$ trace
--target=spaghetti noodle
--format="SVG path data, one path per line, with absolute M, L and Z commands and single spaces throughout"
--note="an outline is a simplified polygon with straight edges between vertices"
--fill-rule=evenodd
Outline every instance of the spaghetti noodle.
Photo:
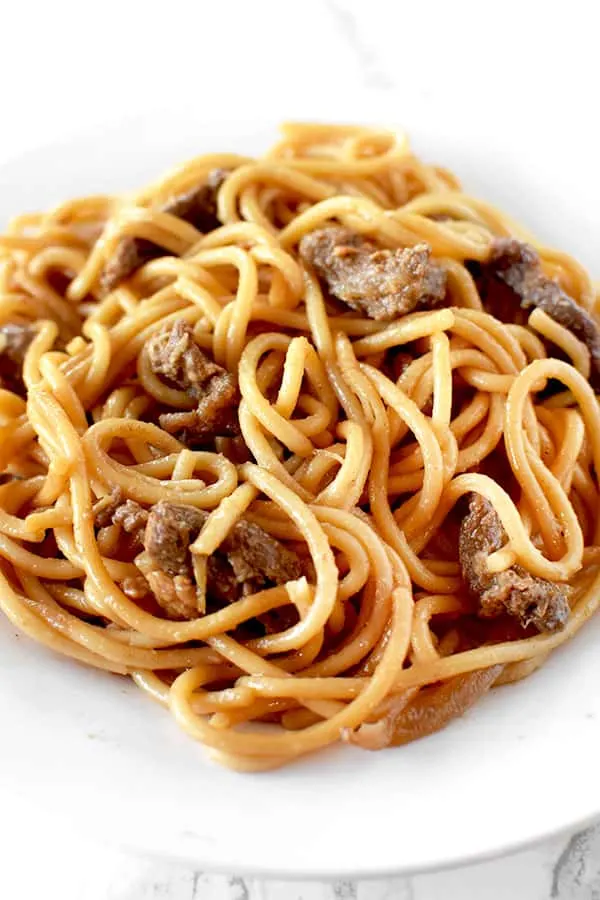
M 600 601 L 600 413 L 593 388 L 600 366 L 595 291 L 585 271 L 567 255 L 546 249 L 496 209 L 465 194 L 453 174 L 417 160 L 402 134 L 358 127 L 293 124 L 283 126 L 280 141 L 259 161 L 225 153 L 195 158 L 135 195 L 83 197 L 44 213 L 18 216 L 0 239 L 0 606 L 13 624 L 39 642 L 84 664 L 130 676 L 223 764 L 245 771 L 275 767 L 340 740 L 370 749 L 405 743 L 445 726 L 494 686 L 527 676 L 592 616 Z

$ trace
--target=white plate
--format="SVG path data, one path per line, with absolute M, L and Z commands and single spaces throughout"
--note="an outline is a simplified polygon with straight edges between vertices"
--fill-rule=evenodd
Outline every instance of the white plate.
M 37 813 L 68 817 L 79 830 L 92 831 L 122 846 L 191 860 L 200 867 L 304 877 L 343 874 L 359 877 L 431 869 L 496 854 L 576 825 L 600 814 L 600 780 L 596 774 L 600 752 L 600 620 L 593 621 L 569 646 L 555 653 L 541 671 L 522 683 L 497 690 L 469 714 L 439 734 L 402 748 L 372 754 L 348 747 L 333 749 L 280 771 L 255 775 L 234 774 L 208 762 L 201 747 L 180 732 L 172 718 L 124 679 L 87 669 L 33 644 L 0 619 L 0 705 L 1 739 L 0 792 L 4 816 L 18 803 Z M 454 168 L 470 191 L 504 206 L 548 241 L 575 253 L 597 275 L 599 188 L 593 140 L 582 137 L 574 164 L 568 136 L 548 132 L 524 121 L 507 130 L 491 116 L 415 106 L 403 116 L 420 154 Z M 0 169 L 0 216 L 45 207 L 75 194 L 135 187 L 186 156 L 221 148 L 255 153 L 273 141 L 274 127 L 239 120 L 207 122 L 188 110 L 134 120 L 67 144 L 28 154 Z M 356 104 L 351 117 L 361 121 L 376 114 Z

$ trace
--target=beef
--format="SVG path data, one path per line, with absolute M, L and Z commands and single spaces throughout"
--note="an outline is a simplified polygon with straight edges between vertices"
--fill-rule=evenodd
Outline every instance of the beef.
M 185 505 L 176 505 L 162 501 L 151 508 L 144 537 L 145 552 L 138 563 L 151 586 L 158 602 L 170 618 L 192 618 L 198 614 L 197 600 L 190 546 L 198 535 L 208 516 L 207 512 Z M 209 557 L 207 564 L 207 595 L 210 601 L 220 607 L 268 586 L 296 579 L 302 575 L 302 566 L 298 556 L 251 521 L 242 518 L 233 527 L 216 552 Z
M 101 499 L 94 508 L 94 523 L 97 529 L 102 529 L 117 524 L 128 537 L 127 543 L 122 545 L 121 549 L 129 556 L 140 551 L 143 546 L 143 534 L 148 517 L 148 511 L 135 501 L 124 497 L 123 493 L 120 488 L 114 488 L 109 496 Z
M 139 532 L 146 524 L 148 516 L 148 511 L 135 501 L 128 499 L 115 510 L 113 517 L 113 523 L 121 526 L 124 531 L 129 534 L 134 534 Z
M 241 519 L 234 526 L 221 547 L 226 553 L 237 582 L 242 585 L 243 593 L 252 593 L 256 590 L 269 584 L 281 584 L 301 577 L 303 571 L 298 555 L 284 546 L 281 542 L 272 537 L 258 525 L 246 519 Z
M 431 260 L 431 248 L 425 243 L 402 249 L 383 249 L 370 240 L 344 227 L 331 226 L 307 234 L 300 241 L 299 252 L 302 259 L 312 265 L 330 293 L 347 305 L 371 318 L 379 320 L 392 320 L 417 308 L 431 308 L 444 303 L 446 280 L 445 271 Z
M 0 327 L 0 387 L 4 388 L 24 397 L 26 392 L 23 380 L 23 364 L 28 349 L 36 333 L 32 326 L 22 323 L 6 323 Z
M 200 613 L 196 588 L 192 579 L 186 576 L 169 576 L 160 569 L 144 570 L 145 577 L 158 604 L 170 619 L 179 620 L 188 620 L 198 617 Z
M 506 536 L 499 517 L 490 502 L 479 494 L 471 493 L 468 502 L 468 512 L 461 522 L 459 537 L 459 557 L 463 578 L 471 595 L 479 601 L 479 616 L 493 618 L 505 613 L 516 618 L 523 628 L 533 625 L 539 632 L 553 632 L 563 629 L 569 617 L 569 607 L 563 586 L 532 575 L 519 565 L 515 565 L 497 574 L 490 574 L 487 570 L 487 558 L 493 552 L 502 548 L 506 541 Z
M 156 566 L 170 576 L 187 576 L 191 577 L 193 573 L 189 547 L 198 535 L 209 514 L 189 505 L 177 505 L 161 501 L 151 509 L 144 537 L 144 545 L 147 553 Z
M 222 373 L 223 369 L 208 357 L 195 342 L 191 326 L 184 319 L 178 319 L 172 324 L 160 330 L 149 340 L 146 348 L 153 372 L 162 377 L 173 385 L 184 390 L 201 386 L 213 376 Z
M 171 413 L 164 413 L 160 415 L 159 420 L 161 426 L 164 430 L 178 438 L 182 443 L 191 448 L 202 446 L 216 436 L 234 436 L 239 434 L 239 426 L 237 418 L 237 391 L 232 391 L 227 383 L 217 382 L 215 386 L 219 389 L 203 399 L 196 410 Z M 229 404 L 235 399 L 235 408 Z
M 591 381 L 596 388 L 600 387 L 600 326 L 591 315 L 564 292 L 558 283 L 543 273 L 538 255 L 534 248 L 527 244 L 511 238 L 495 239 L 492 244 L 489 258 L 482 268 L 486 276 L 500 282 L 512 293 L 513 304 L 516 295 L 523 309 L 534 307 L 540 309 L 562 326 L 568 329 L 587 346 L 591 356 L 592 370 Z
M 117 487 L 112 489 L 111 494 L 99 500 L 94 509 L 94 521 L 97 528 L 103 528 L 118 523 L 128 534 L 145 527 L 148 513 L 140 504 L 133 500 L 124 497 L 122 490 Z
M 217 216 L 217 197 L 219 188 L 229 173 L 221 169 L 215 169 L 209 175 L 206 183 L 171 198 L 161 207 L 162 211 L 178 217 L 193 225 L 202 233 L 208 232 L 222 225 Z M 112 257 L 107 261 L 100 276 L 100 285 L 103 293 L 108 293 L 147 261 L 165 255 L 167 251 L 159 245 L 147 239 L 126 237 L 119 242 Z
M 181 319 L 161 330 L 148 341 L 147 349 L 151 367 L 155 374 L 165 379 L 169 385 L 185 391 L 196 404 L 194 409 L 164 412 L 159 415 L 160 426 L 189 446 L 195 446 L 217 436 L 234 436 L 239 434 L 237 411 L 239 404 L 239 392 L 235 376 L 214 362 L 194 341 L 192 329 L 186 321 Z
M 150 587 L 145 577 L 141 574 L 134 576 L 127 576 L 120 584 L 121 589 L 125 595 L 135 602 L 145 599 L 150 594 Z
M 113 516 L 116 511 L 124 500 L 124 494 L 120 488 L 114 487 L 110 494 L 99 499 L 93 507 L 94 521 L 96 528 L 100 529 L 108 527 L 113 524 Z
M 207 591 L 212 599 L 220 607 L 234 602 L 239 598 L 240 588 L 232 568 L 226 556 L 215 552 L 207 560 Z
M 230 172 L 226 169 L 214 169 L 208 175 L 206 183 L 171 198 L 164 206 L 162 210 L 188 222 L 204 233 L 219 227 L 221 223 L 217 215 L 217 203 L 218 191 Z

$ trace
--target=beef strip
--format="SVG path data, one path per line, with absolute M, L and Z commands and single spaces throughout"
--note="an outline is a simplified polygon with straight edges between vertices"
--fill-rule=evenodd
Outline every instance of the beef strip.
M 172 504 L 162 501 L 151 508 L 144 537 L 145 552 L 139 563 L 155 594 L 158 602 L 170 618 L 192 618 L 198 615 L 198 611 L 190 547 L 207 519 L 208 513 L 190 506 Z M 301 577 L 302 569 L 299 557 L 253 522 L 242 518 L 233 527 L 216 552 L 209 557 L 207 565 L 207 597 L 219 606 L 235 601 L 241 596 L 255 592 L 271 584 L 279 584 Z
M 195 343 L 191 327 L 185 320 L 181 319 L 153 335 L 148 342 L 147 347 L 151 368 L 155 374 L 162 377 L 172 386 L 187 392 L 196 403 L 195 409 L 160 413 L 159 420 L 160 426 L 166 431 L 177 436 L 184 444 L 194 446 L 216 436 L 234 436 L 239 434 L 237 411 L 239 404 L 239 393 L 235 376 L 217 364 Z
M 430 308 L 444 303 L 446 279 L 445 271 L 431 260 L 431 249 L 425 242 L 409 248 L 389 250 L 379 247 L 372 241 L 342 226 L 331 226 L 307 234 L 300 241 L 299 252 L 302 259 L 312 265 L 332 295 L 350 307 L 378 320 L 392 320 L 417 308 Z
M 556 632 L 565 626 L 569 616 L 569 607 L 563 586 L 532 575 L 519 565 L 515 565 L 497 574 L 490 574 L 487 570 L 487 558 L 493 552 L 502 548 L 506 541 L 506 534 L 492 504 L 485 497 L 473 492 L 468 499 L 468 512 L 461 522 L 459 537 L 459 557 L 463 577 L 471 595 L 479 601 L 479 616 L 492 618 L 507 613 L 517 619 L 523 628 L 533 625 L 540 632 Z
M 160 209 L 193 225 L 202 233 L 208 232 L 222 225 L 217 216 L 217 196 L 219 188 L 229 173 L 222 169 L 214 169 L 208 176 L 206 183 L 170 198 Z M 164 255 L 168 252 L 159 245 L 146 239 L 127 237 L 119 242 L 112 257 L 107 261 L 100 275 L 100 285 L 103 294 L 112 290 L 121 282 L 147 261 Z
M 564 292 L 558 283 L 544 274 L 541 267 L 539 256 L 532 246 L 511 238 L 501 238 L 493 241 L 489 258 L 482 268 L 483 275 L 498 281 L 512 292 L 513 304 L 515 294 L 524 310 L 533 307 L 539 308 L 559 324 L 569 330 L 588 347 L 591 357 L 592 369 L 591 382 L 596 388 L 600 387 L 600 326 L 589 313 Z M 501 295 L 506 298 L 506 292 Z
M 0 327 L 0 387 L 7 389 L 23 397 L 27 394 L 23 380 L 23 367 L 25 356 L 36 332 L 32 326 L 22 323 L 6 323 Z

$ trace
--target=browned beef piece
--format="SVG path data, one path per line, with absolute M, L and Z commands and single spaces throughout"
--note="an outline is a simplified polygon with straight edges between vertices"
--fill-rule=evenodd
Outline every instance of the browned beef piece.
M 198 535 L 208 516 L 205 511 L 186 505 L 177 505 L 161 501 L 150 510 L 144 538 L 145 549 L 156 566 L 168 575 L 175 576 L 192 575 L 192 568 L 189 547 Z
M 200 401 L 197 410 L 160 414 L 159 420 L 161 427 L 169 433 L 174 435 L 184 444 L 189 447 L 197 447 L 203 445 L 208 441 L 216 436 L 234 436 L 239 434 L 239 426 L 237 418 L 237 407 L 238 403 L 237 392 L 230 389 L 230 385 L 217 382 L 218 390 L 212 392 Z M 235 408 L 230 406 L 230 402 L 235 399 Z
M 198 614 L 191 554 L 189 548 L 199 533 L 208 516 L 207 512 L 185 505 L 176 505 L 162 501 L 151 508 L 144 538 L 145 553 L 139 563 L 156 596 L 158 602 L 170 618 L 191 618 Z M 298 556 L 255 524 L 242 518 L 232 529 L 219 548 L 207 561 L 207 597 L 219 606 L 233 602 L 243 595 L 253 593 L 271 584 L 278 584 L 300 577 L 303 571 Z
M 121 589 L 125 595 L 134 601 L 140 601 L 147 597 L 150 593 L 150 587 L 145 577 L 141 574 L 134 576 L 127 576 L 120 584 Z
M 596 387 L 600 387 L 600 326 L 591 315 L 562 290 L 558 283 L 544 274 L 541 268 L 539 256 L 532 246 L 510 238 L 495 239 L 492 244 L 489 258 L 483 268 L 485 274 L 501 282 L 517 297 L 523 309 L 534 307 L 539 308 L 562 326 L 568 329 L 587 346 L 590 352 L 592 365 L 591 381 Z
M 192 329 L 186 321 L 181 319 L 161 330 L 150 339 L 147 346 L 151 366 L 154 373 L 162 377 L 172 386 L 187 392 L 196 403 L 195 409 L 162 413 L 159 417 L 159 423 L 164 430 L 175 435 L 183 442 L 191 446 L 196 445 L 216 436 L 234 436 L 239 434 L 237 411 L 239 404 L 239 392 L 235 376 L 214 362 L 194 341 Z
M 32 326 L 22 323 L 6 323 L 0 327 L 0 387 L 7 389 L 23 397 L 26 393 L 23 381 L 23 365 L 26 353 L 36 333 Z
M 473 493 L 469 497 L 468 513 L 461 522 L 459 538 L 459 557 L 463 578 L 470 592 L 479 602 L 479 616 L 492 618 L 507 613 L 517 619 L 523 628 L 533 624 L 538 631 L 553 632 L 563 629 L 569 617 L 569 607 L 563 586 L 532 575 L 518 564 L 497 574 L 490 574 L 487 570 L 487 558 L 493 552 L 500 549 L 506 543 L 506 536 L 500 520 L 491 503 L 479 494 Z
M 190 223 L 201 232 L 206 233 L 222 225 L 217 216 L 217 196 L 219 188 L 229 173 L 221 169 L 215 169 L 209 175 L 206 183 L 191 189 L 184 193 L 171 198 L 161 207 L 161 211 L 169 213 Z M 147 261 L 167 254 L 163 247 L 145 239 L 128 237 L 120 241 L 112 257 L 106 263 L 100 277 L 102 293 L 108 293 L 143 264 Z
M 223 373 L 223 369 L 207 356 L 195 342 L 191 326 L 183 319 L 178 319 L 172 324 L 165 327 L 153 335 L 148 342 L 146 347 L 153 372 L 162 377 L 173 385 L 184 390 L 201 386 L 213 376 Z
M 120 505 L 113 515 L 113 523 L 120 525 L 125 532 L 129 534 L 135 534 L 139 533 L 141 529 L 145 528 L 148 517 L 148 511 L 134 500 L 128 499 Z
M 103 497 L 97 501 L 93 508 L 95 526 L 99 529 L 107 527 L 113 524 L 113 515 L 119 507 L 124 501 L 124 494 L 120 488 L 114 487 L 109 495 Z
M 443 269 L 431 261 L 431 248 L 425 243 L 403 249 L 384 249 L 360 235 L 342 226 L 330 226 L 305 235 L 300 241 L 299 250 L 301 258 L 311 264 L 332 295 L 354 309 L 364 313 L 368 317 L 380 320 L 392 320 L 417 308 L 430 308 L 444 303 L 446 276 Z
M 119 524 L 128 533 L 132 533 L 141 527 L 145 527 L 148 516 L 148 512 L 140 504 L 133 500 L 124 497 L 122 490 L 118 487 L 113 489 L 109 496 L 101 499 L 95 506 L 95 527 L 103 528 L 113 524 Z
M 179 506 L 162 501 L 151 508 L 143 540 L 145 552 L 135 561 L 143 572 L 159 604 L 171 619 L 190 619 L 199 615 L 197 598 L 193 575 L 192 561 L 189 547 L 200 531 L 209 514 L 190 506 Z
M 226 605 L 234 602 L 239 598 L 240 592 L 240 588 L 232 568 L 226 556 L 218 553 L 214 553 L 208 558 L 207 565 L 207 590 L 212 600 L 214 600 L 218 606 Z
M 246 519 L 241 519 L 235 525 L 220 548 L 225 551 L 238 583 L 242 585 L 245 593 L 252 593 L 256 588 L 263 587 L 270 582 L 279 584 L 302 577 L 303 571 L 298 555 L 266 532 L 258 525 Z
M 95 526 L 99 529 L 118 524 L 129 538 L 127 545 L 122 547 L 128 556 L 141 550 L 143 545 L 143 534 L 148 518 L 148 511 L 133 499 L 125 498 L 120 488 L 114 488 L 109 497 L 104 498 L 97 503 L 94 510 L 94 518 Z

